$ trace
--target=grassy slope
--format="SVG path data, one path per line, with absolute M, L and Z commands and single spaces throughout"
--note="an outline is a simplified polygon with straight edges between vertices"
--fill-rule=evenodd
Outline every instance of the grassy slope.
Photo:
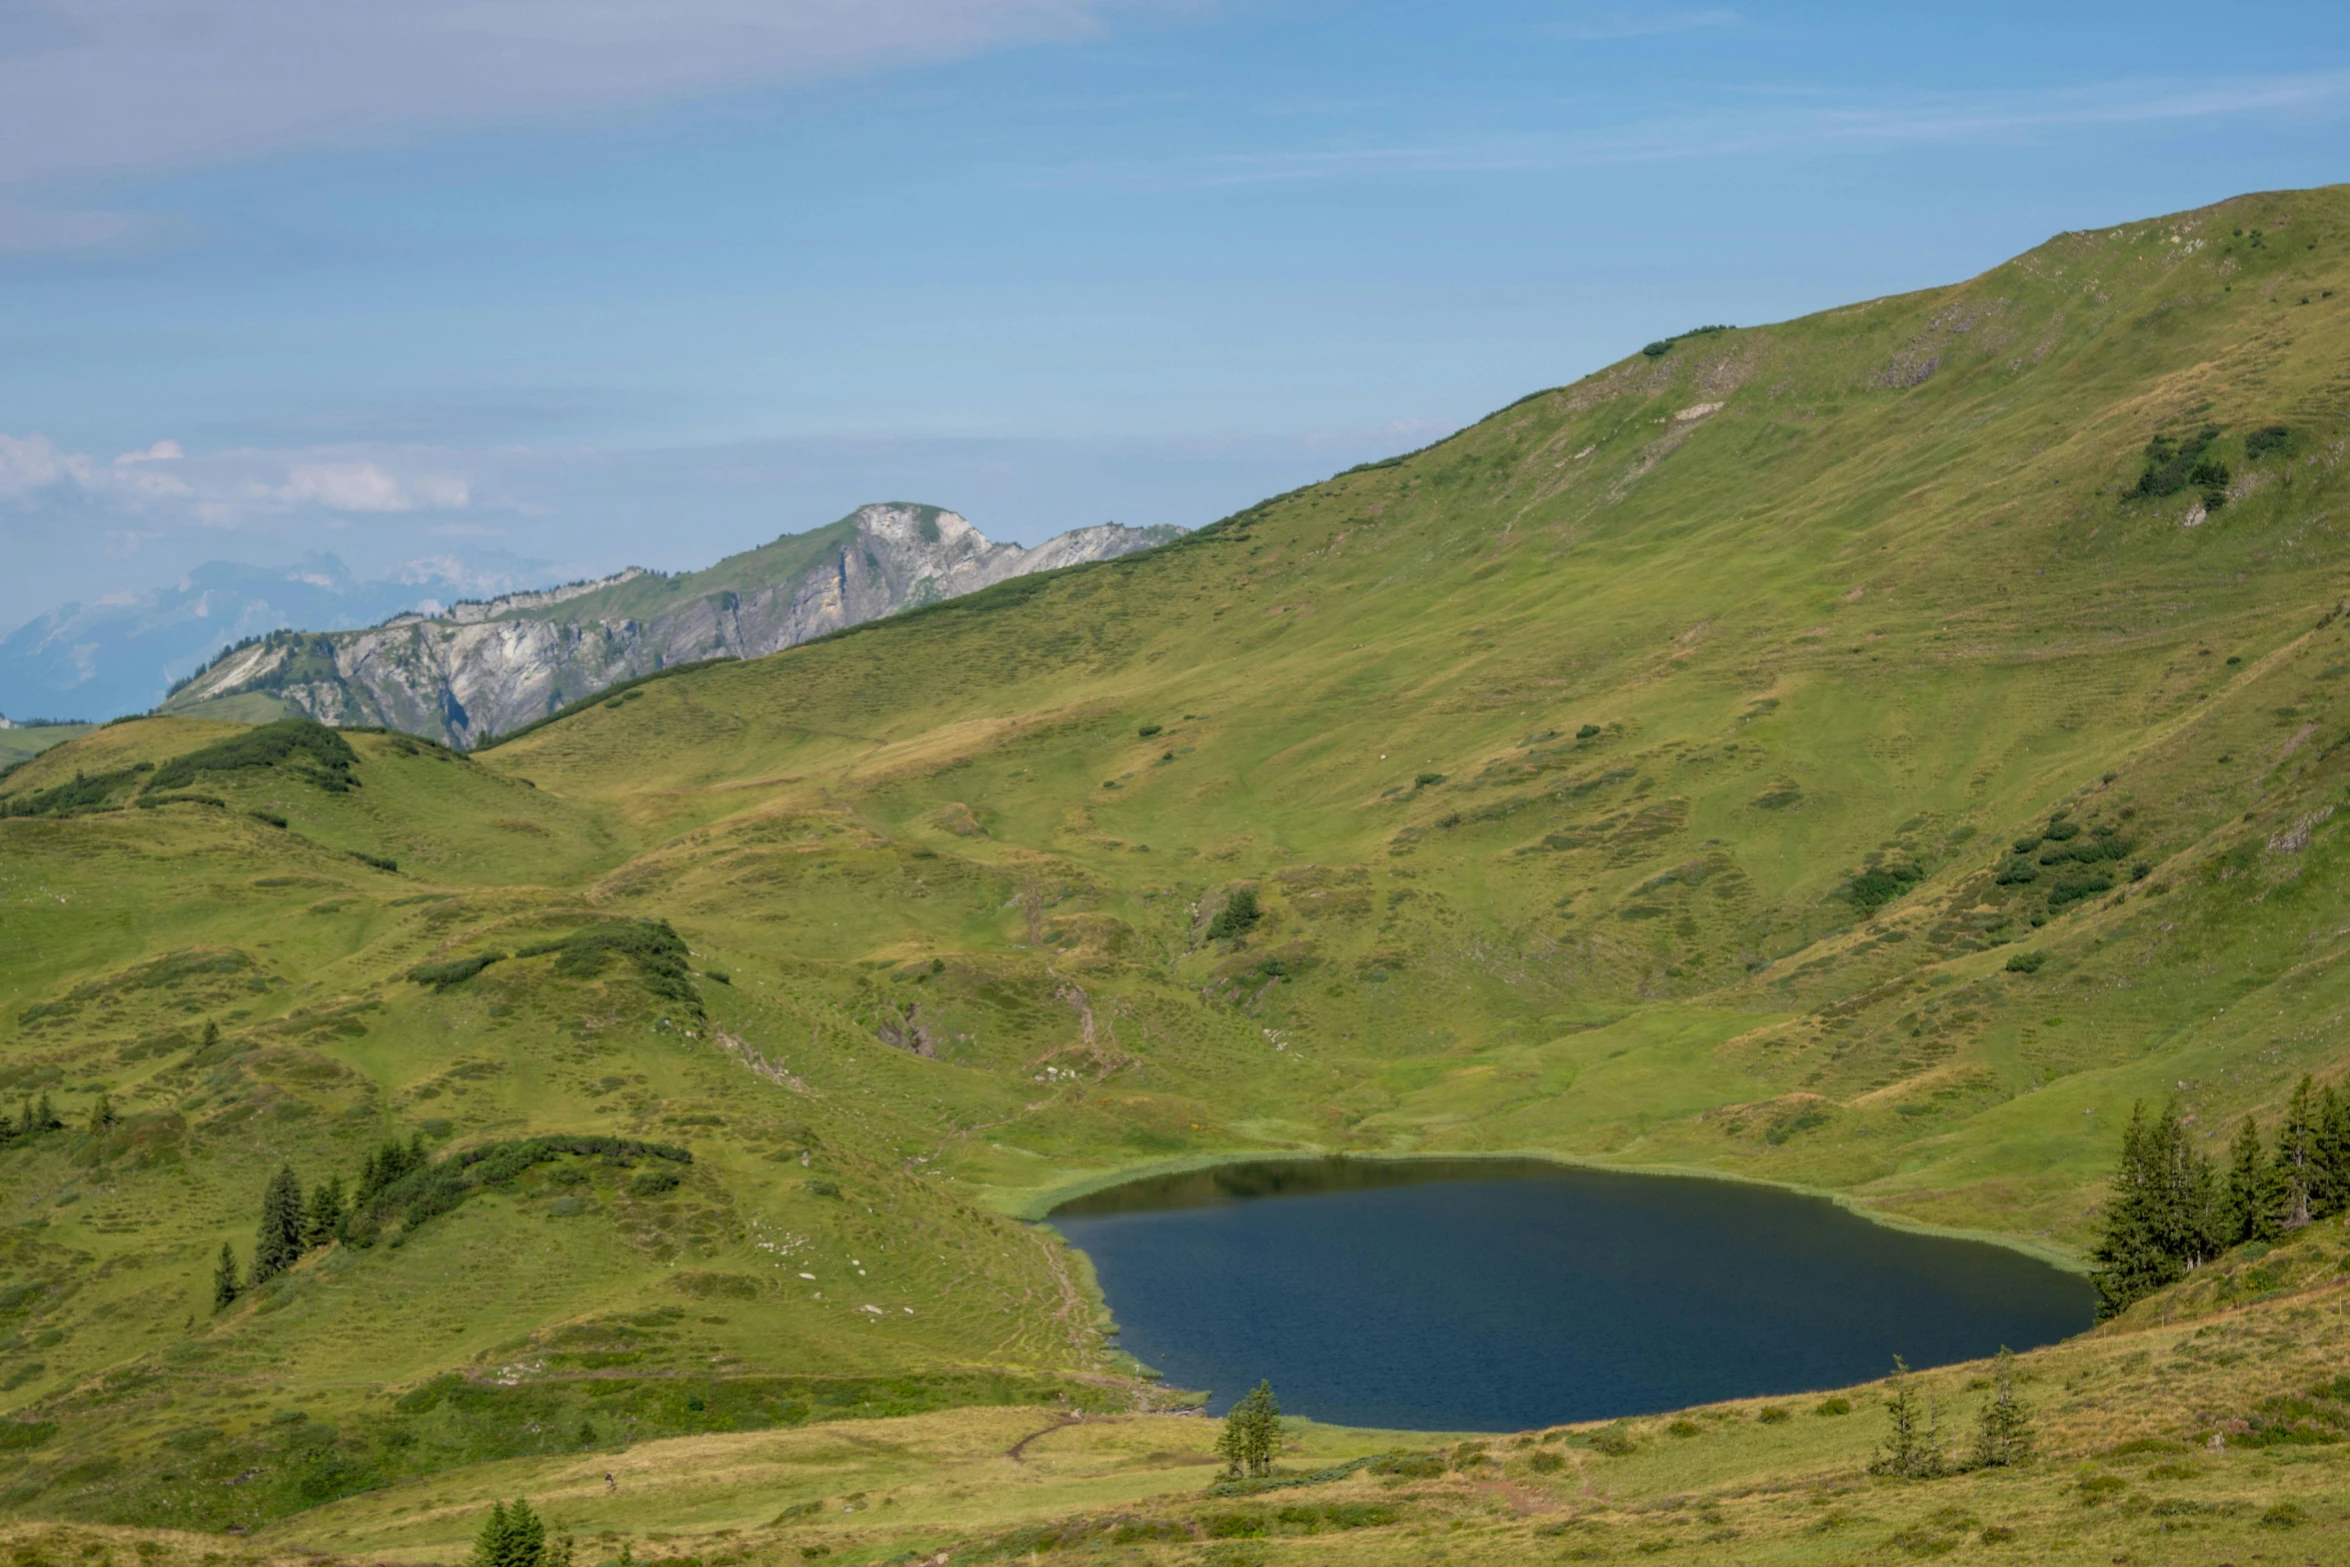
M 43 724 L 0 730 L 0 768 L 30 759 L 55 746 L 89 733 L 94 726 L 85 724 Z
M 2327 190 L 2059 240 L 1970 284 L 1683 344 L 1523 402 L 1428 452 L 1285 497 L 1152 554 L 1015 583 L 768 659 L 661 680 L 473 760 L 359 734 L 358 790 L 326 792 L 291 769 L 206 776 L 192 788 L 223 801 L 0 823 L 0 1094 L 49 1091 L 77 1124 L 102 1088 L 128 1119 L 0 1151 L 9 1290 L 0 1312 L 0 1409 L 57 1429 L 0 1457 L 0 1506 L 217 1526 L 475 1460 L 543 1462 L 608 1441 L 1021 1398 L 1127 1401 L 1081 1280 L 1048 1239 L 1004 1220 L 1117 1170 L 1254 1149 L 1513 1150 L 1718 1170 L 1832 1190 L 1873 1212 L 2077 1248 L 2127 1100 L 2177 1086 L 2212 1134 L 2336 1057 L 2340 683 L 2350 658 L 2336 554 L 2350 193 Z M 207 1267 L 279 1160 L 348 1177 L 373 1139 L 422 1128 L 441 1147 L 568 1129 L 685 1141 L 697 1162 L 677 1192 L 637 1196 L 628 1171 L 558 1162 L 372 1252 L 332 1251 L 218 1321 L 207 1316 Z M 668 918 L 693 946 L 703 1015 L 652 993 L 625 962 L 590 980 L 517 958 L 443 994 L 400 978 L 416 962 L 531 943 L 613 914 Z M 2056 807 L 2123 833 L 2148 877 L 2063 909 L 1990 873 Z M 2216 423 L 2243 494 L 2190 530 L 2188 500 L 2125 500 L 2150 433 Z M 12 775 L 6 797 L 192 750 L 231 726 L 158 719 L 99 730 Z M 1918 868 L 1924 880 L 1871 920 L 1838 893 L 1872 862 Z M 1268 912 L 1241 943 L 1204 940 L 1206 917 L 1243 881 Z M 2248 462 L 2242 436 L 2274 421 L 2296 432 L 2285 453 Z

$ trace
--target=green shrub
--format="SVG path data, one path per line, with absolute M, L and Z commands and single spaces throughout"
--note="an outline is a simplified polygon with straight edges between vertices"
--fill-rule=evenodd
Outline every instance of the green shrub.
M 698 1012 L 701 1006 L 686 964 L 689 949 L 665 920 L 642 920 L 589 924 L 559 940 L 525 947 L 513 954 L 518 959 L 553 954 L 556 958 L 555 971 L 565 977 L 586 979 L 599 976 L 616 956 L 632 961 L 647 989 L 657 996 L 683 1004 Z
M 2060 874 L 2049 890 L 2048 903 L 2051 910 L 2110 891 L 2114 885 L 2113 877 L 2104 871 L 2074 869 Z
M 2038 972 L 2044 966 L 2046 954 L 2035 949 L 2011 954 L 2005 965 L 2005 971 L 2026 975 Z
M 1602 733 L 1601 727 L 1595 724 L 1585 723 L 1576 729 L 1575 738 L 1579 740 L 1583 740 L 1595 737 Z
M 1543 1474 L 1556 1473 L 1564 1468 L 1566 1461 L 1562 1455 L 1553 1451 L 1539 1451 L 1530 1456 L 1529 1467 L 1533 1472 Z
M 1156 723 L 1149 723 L 1139 726 L 1137 731 L 1138 737 L 1146 739 L 1153 737 L 1163 732 L 1163 726 Z
M 1864 915 L 1895 900 L 1923 878 L 1923 872 L 1914 865 L 1903 863 L 1872 867 L 1853 876 L 1839 890 L 1839 895 Z
M 1756 1417 L 1759 1422 L 1766 1425 L 1784 1423 L 1792 1419 L 1792 1413 L 1786 1406 L 1764 1406 L 1758 1411 Z
M 2273 452 L 2283 450 L 2290 442 L 2291 436 L 2288 428 L 2280 424 L 2273 424 L 2253 432 L 2245 439 L 2246 460 L 2257 461 Z
M 290 827 L 287 818 L 274 812 L 260 809 L 255 809 L 247 812 L 248 816 L 265 824 L 282 830 Z
M 2261 1526 L 2274 1529 L 2292 1529 L 2305 1524 L 2310 1516 L 2297 1504 L 2288 1500 L 2276 1503 L 2263 1512 L 2259 1520 Z
M 2166 435 L 2157 435 L 2144 450 L 2146 464 L 2134 492 L 2140 498 L 2160 498 L 2174 494 L 2198 481 L 2192 477 L 2202 463 L 2207 448 L 2219 437 L 2217 427 L 2206 427 L 2184 441 Z
M 657 1196 L 672 1190 L 681 1185 L 681 1177 L 671 1170 L 651 1170 L 639 1175 L 630 1183 L 629 1190 L 632 1195 L 643 1197 Z
M 1405 1479 L 1426 1479 L 1439 1477 L 1446 1472 L 1446 1464 L 1442 1458 L 1432 1454 L 1415 1453 L 1411 1454 L 1390 1454 L 1379 1457 L 1366 1466 L 1368 1471 L 1374 1475 Z
M 352 858 L 373 868 L 389 873 L 397 873 L 398 865 L 394 859 L 353 851 Z
M 148 788 L 165 791 L 186 787 L 202 772 L 219 773 L 269 768 L 292 762 L 308 764 L 300 769 L 310 782 L 329 792 L 344 792 L 358 785 L 352 771 L 359 759 L 344 737 L 326 726 L 306 718 L 287 718 L 264 724 L 165 762 L 157 768 Z
M 1637 1444 L 1628 1429 L 1620 1425 L 1614 1425 L 1593 1433 L 1589 1439 L 1591 1446 L 1604 1455 L 1614 1457 L 1629 1456 L 1637 1450 Z
M 841 1190 L 837 1183 L 827 1179 L 813 1178 L 803 1182 L 803 1189 L 813 1196 L 821 1198 L 837 1199 L 841 1198 Z
M 1440 772 L 1423 772 L 1416 775 L 1414 782 L 1416 787 L 1425 788 L 1444 783 L 1446 775 Z
M 1839 1395 L 1826 1398 L 1815 1407 L 1814 1414 L 1823 1417 L 1839 1417 L 1851 1414 L 1853 1406 L 1848 1398 Z
M 420 965 L 409 970 L 406 976 L 411 982 L 429 986 L 437 993 L 467 982 L 490 966 L 503 960 L 506 954 L 493 951 L 440 962 Z
M 1662 357 L 1672 349 L 1674 342 L 1670 339 L 1659 339 L 1646 344 L 1641 351 L 1643 355 L 1652 358 Z

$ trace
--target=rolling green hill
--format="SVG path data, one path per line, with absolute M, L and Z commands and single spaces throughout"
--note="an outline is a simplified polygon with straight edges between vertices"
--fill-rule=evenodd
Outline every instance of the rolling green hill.
M 108 726 L 23 764 L 0 784 L 0 1101 L 48 1096 L 61 1125 L 0 1146 L 0 1507 L 147 1526 L 245 1526 L 476 1463 L 551 1464 L 616 1444 L 1028 1402 L 1112 1411 L 1165 1401 L 1113 1348 L 1081 1261 L 1023 1219 L 1124 1172 L 1265 1150 L 1506 1151 L 1739 1175 L 1833 1192 L 1864 1211 L 2078 1257 L 2130 1101 L 2176 1094 L 2214 1150 L 2243 1113 L 2270 1117 L 2302 1073 L 2338 1076 L 2350 650 L 2340 468 L 2350 430 L 2350 190 L 2337 187 L 2062 237 L 1975 280 L 1770 327 L 1701 330 L 1511 407 L 1432 448 L 1277 498 L 1152 552 L 1016 580 L 773 655 L 650 679 L 471 756 L 397 734 L 160 718 Z M 224 1240 L 248 1262 L 261 1189 L 278 1166 L 350 1184 L 387 1137 L 444 1161 L 433 1201 L 405 1200 L 214 1315 L 210 1270 Z

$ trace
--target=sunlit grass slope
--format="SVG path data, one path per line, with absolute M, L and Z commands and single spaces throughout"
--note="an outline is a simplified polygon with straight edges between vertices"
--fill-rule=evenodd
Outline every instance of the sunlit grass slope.
M 1732 1173 L 1831 1191 L 1865 1210 L 2078 1255 L 2129 1100 L 2178 1093 L 2204 1136 L 2273 1110 L 2302 1072 L 2337 1075 L 2349 640 L 2339 512 L 2350 403 L 2350 191 L 2328 189 L 2061 238 L 1972 282 L 1770 327 L 1700 333 L 1521 403 L 1424 452 L 1291 493 L 1154 553 L 1013 583 L 764 659 L 661 678 L 473 757 L 381 732 L 257 760 L 240 725 L 160 718 L 97 729 L 0 779 L 0 1105 L 47 1094 L 64 1126 L 0 1149 L 0 1508 L 161 1526 L 248 1524 L 477 1464 L 574 1465 L 615 1445 L 898 1416 L 1000 1423 L 950 1410 L 1027 1403 L 1126 1411 L 1155 1397 L 1115 1352 L 1080 1259 L 1018 1219 L 1126 1170 L 1258 1151 L 1511 1151 Z M 332 1246 L 215 1316 L 209 1274 L 224 1239 L 248 1254 L 262 1185 L 283 1161 L 312 1183 L 416 1135 L 440 1158 L 559 1133 L 669 1143 L 692 1155 L 672 1187 L 627 1153 L 555 1153 L 368 1247 Z M 581 947 L 605 923 L 673 926 L 683 970 Z M 2173 486 L 2158 435 L 2208 464 Z

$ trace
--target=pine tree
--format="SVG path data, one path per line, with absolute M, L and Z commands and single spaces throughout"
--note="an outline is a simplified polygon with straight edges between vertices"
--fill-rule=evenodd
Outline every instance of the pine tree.
M 340 1238 L 348 1216 L 345 1207 L 340 1176 L 332 1176 L 313 1190 L 305 1214 L 303 1240 L 307 1248 L 322 1247 Z
M 2165 1243 L 2165 1193 L 2159 1175 L 2155 1129 L 2148 1126 L 2142 1102 L 2133 1107 L 2105 1211 L 2105 1232 L 2091 1254 L 2096 1266 L 2090 1278 L 2099 1294 L 2099 1318 L 2113 1317 L 2138 1298 L 2176 1280 L 2185 1271 L 2171 1256 Z
M 2221 1202 L 2222 1214 L 2220 1233 L 2223 1246 L 2239 1245 L 2260 1235 L 2271 1180 L 2271 1169 L 2266 1147 L 2251 1116 L 2244 1117 L 2230 1148 L 2230 1165 Z
M 2195 1148 L 2174 1101 L 2149 1129 L 2147 1151 L 2156 1185 L 2154 1204 L 2158 1244 L 2183 1271 L 2193 1271 L 2223 1249 L 2219 1239 L 2217 1177 L 2211 1160 Z
M 118 1119 L 112 1107 L 109 1095 L 102 1091 L 90 1112 L 86 1130 L 93 1136 L 101 1135 L 113 1127 Z
M 2326 1219 L 2350 1209 L 2350 1101 L 2330 1084 L 2321 1092 L 2318 1135 L 2316 1140 L 2319 1174 L 2316 1184 L 2317 1217 Z
M 1262 1476 L 1270 1473 L 1280 1443 L 1279 1404 L 1267 1380 L 1262 1380 L 1242 1402 L 1250 1409 L 1245 1426 L 1244 1456 L 1251 1475 Z
M 207 1019 L 201 1037 L 201 1048 L 208 1049 L 218 1043 L 221 1036 L 217 1021 Z
M 1237 1479 L 1242 1475 L 1249 1449 L 1249 1395 L 1236 1402 L 1228 1412 L 1215 1444 L 1215 1452 L 1225 1463 L 1224 1475 L 1228 1479 Z
M 2311 1077 L 2305 1075 L 2290 1097 L 2279 1133 L 2275 1166 L 2278 1190 L 2274 1212 L 2276 1226 L 2287 1231 L 2303 1228 L 2312 1221 L 2312 1208 L 2320 1175 L 2318 1145 L 2320 1129 L 2319 1110 Z
M 34 1107 L 31 1100 L 28 1096 L 22 1101 L 20 1114 L 17 1125 L 17 1134 L 21 1137 L 30 1137 L 37 1131 Z
M 493 1511 L 479 1534 L 467 1567 L 546 1567 L 545 1528 L 524 1499 L 518 1499 L 509 1507 L 502 1503 L 493 1504 Z
M 493 1511 L 478 1534 L 474 1548 L 468 1560 L 468 1567 L 503 1567 L 506 1558 L 510 1529 L 507 1512 L 503 1501 L 493 1502 Z
M 300 1185 L 290 1167 L 282 1167 L 265 1191 L 254 1253 L 251 1280 L 257 1286 L 295 1264 L 303 1256 L 304 1206 Z
M 214 1276 L 214 1300 L 216 1312 L 225 1309 L 236 1301 L 242 1292 L 238 1266 L 232 1247 L 223 1241 Z
M 2013 1383 L 2013 1353 L 2003 1345 L 1995 1363 L 1992 1394 L 1981 1411 L 1973 1462 L 1977 1468 L 2014 1466 L 2028 1461 L 2034 1452 L 2035 1438 L 2028 1409 L 2016 1396 Z
M 33 1130 L 46 1131 L 62 1129 L 65 1124 L 56 1112 L 49 1094 L 43 1093 L 38 1102 Z
M 1891 1423 L 1885 1446 L 1869 1467 L 1871 1473 L 1910 1478 L 1928 1477 L 1942 1473 L 1943 1463 L 1937 1428 L 1937 1412 L 1930 1398 L 1922 1409 L 1905 1362 L 1896 1355 L 1893 1374 L 1888 1379 L 1885 1407 Z

